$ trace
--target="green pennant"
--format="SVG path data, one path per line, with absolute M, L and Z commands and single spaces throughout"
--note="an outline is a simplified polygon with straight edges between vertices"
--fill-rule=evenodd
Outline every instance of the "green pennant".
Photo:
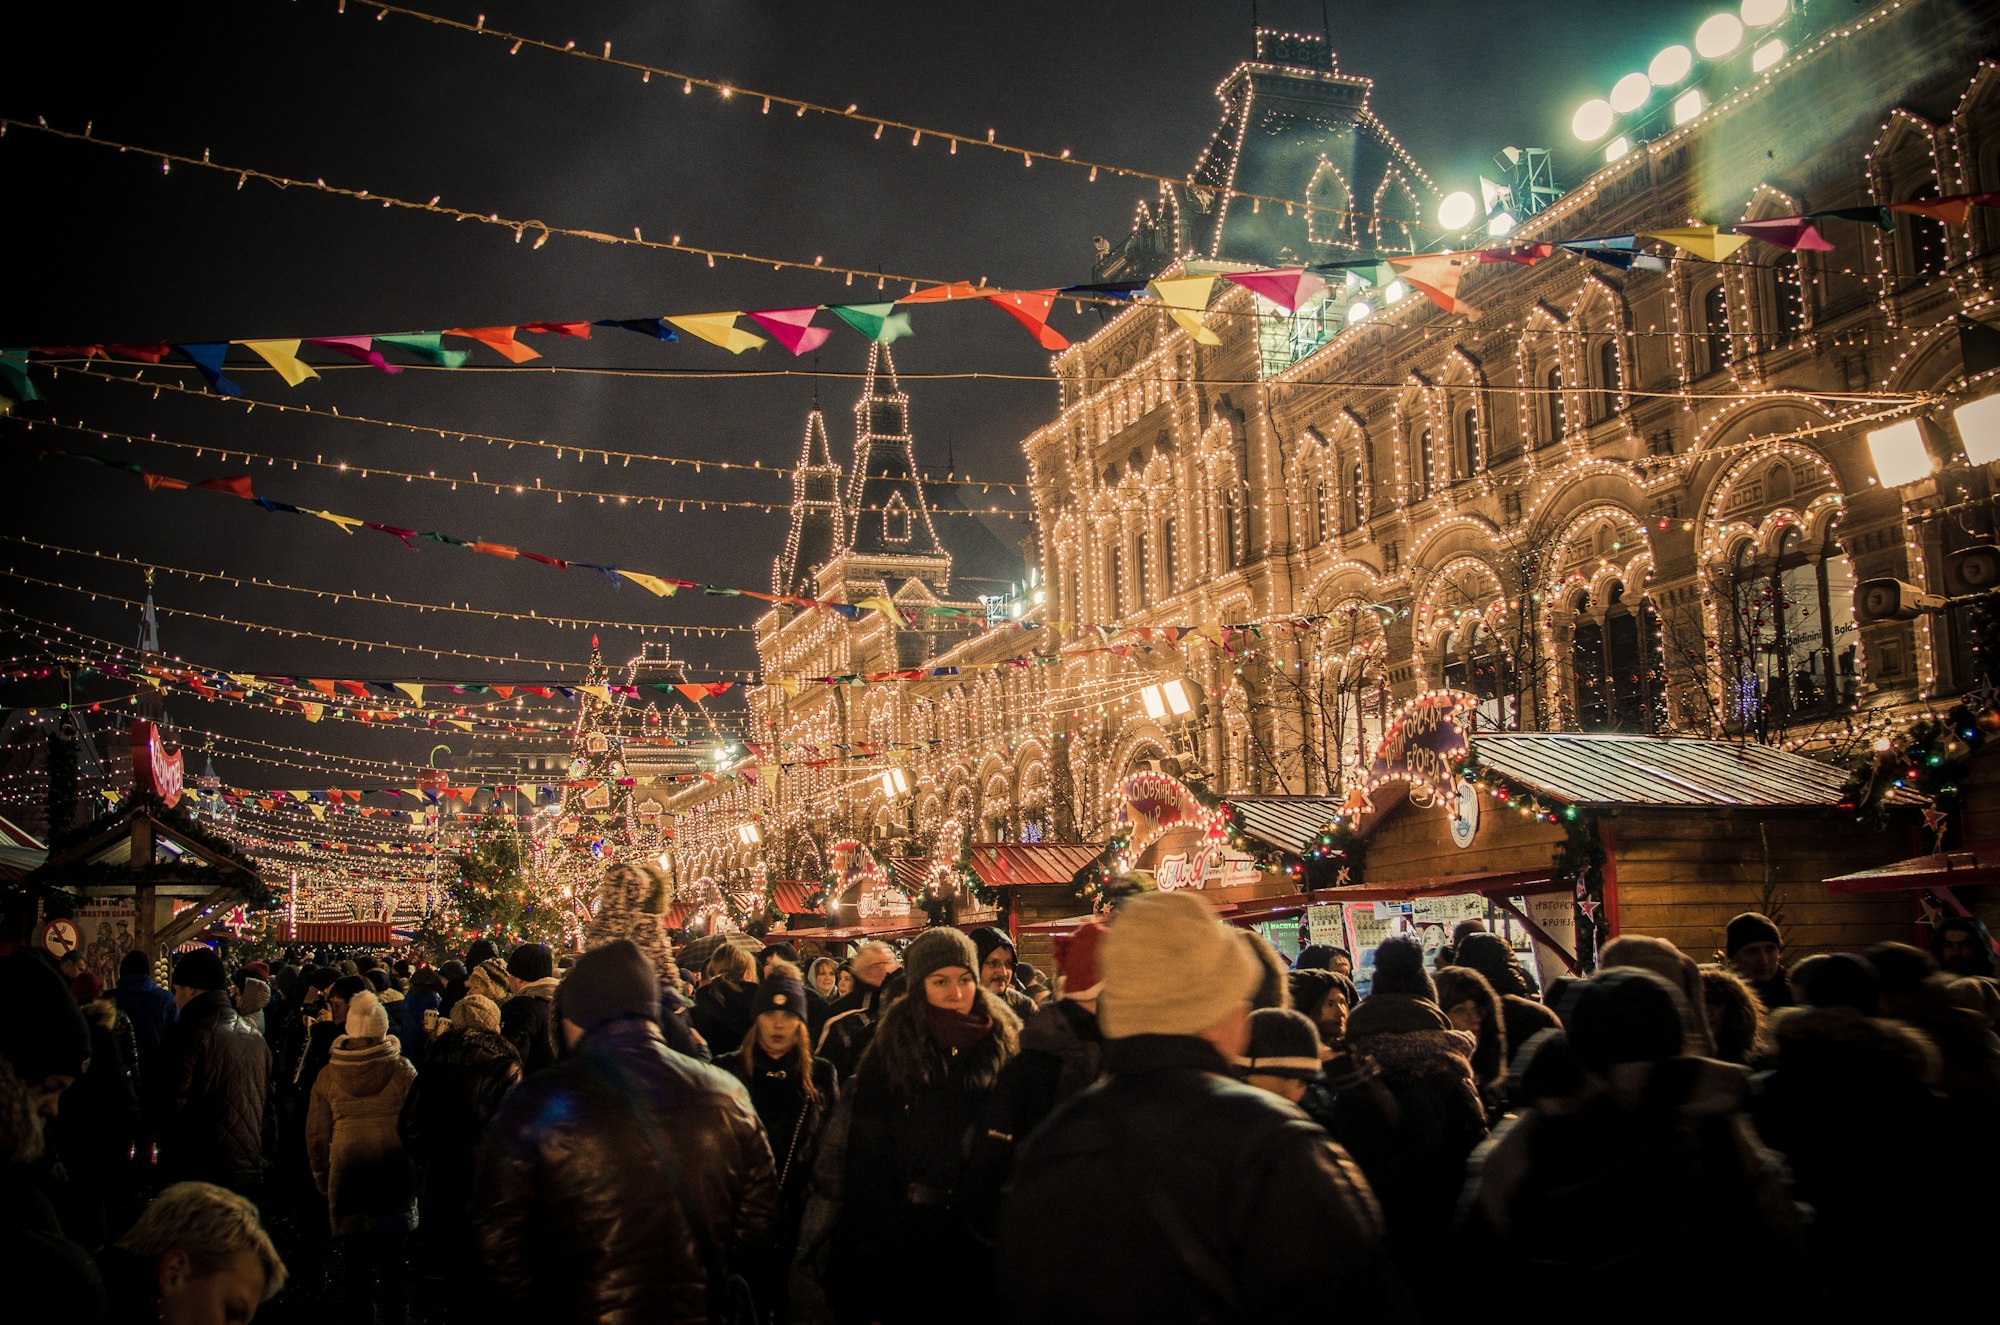
M 24 403 L 37 401 L 42 398 L 30 379 L 28 371 L 28 351 L 24 349 L 0 350 L 0 389 L 13 398 Z
M 441 333 L 417 333 L 404 335 L 377 335 L 373 338 L 376 344 L 394 346 L 448 369 L 457 368 L 467 362 L 470 351 L 442 347 Z
M 908 312 L 897 312 L 895 302 L 856 305 L 828 305 L 829 310 L 846 323 L 872 341 L 886 345 L 913 332 Z

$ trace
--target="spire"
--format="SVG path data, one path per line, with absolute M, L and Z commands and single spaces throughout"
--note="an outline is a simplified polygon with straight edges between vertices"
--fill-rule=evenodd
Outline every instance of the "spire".
M 846 514 L 841 497 L 842 468 L 832 461 L 823 418 L 816 400 L 808 417 L 799 464 L 793 475 L 790 522 L 785 549 L 774 562 L 773 589 L 774 593 L 817 597 L 816 572 L 846 544 Z
M 871 346 L 861 400 L 856 405 L 856 458 L 848 493 L 849 551 L 864 557 L 944 558 L 946 554 L 938 538 L 917 475 L 908 420 L 908 400 L 897 379 L 890 350 L 880 343 Z
M 142 609 L 138 647 L 142 652 L 157 653 L 161 650 L 157 615 L 153 597 L 154 572 L 149 567 L 145 573 L 146 591 Z

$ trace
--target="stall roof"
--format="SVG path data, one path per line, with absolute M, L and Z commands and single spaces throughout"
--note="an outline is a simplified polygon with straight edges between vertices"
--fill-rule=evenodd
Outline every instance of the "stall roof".
M 823 915 L 823 908 L 807 905 L 806 897 L 817 885 L 809 881 L 795 880 L 779 880 L 772 883 L 773 899 L 779 909 L 788 915 Z
M 1314 844 L 1320 832 L 1340 814 L 1342 800 L 1331 797 L 1271 795 L 1267 796 L 1230 796 L 1226 802 L 1235 811 L 1238 822 L 1247 835 L 1286 851 L 1300 854 Z
M 1069 886 L 1079 871 L 1092 863 L 1104 851 L 1100 845 L 1081 843 L 975 843 L 971 849 L 971 866 L 981 883 L 988 887 L 1039 886 Z
M 770 931 L 774 935 L 789 941 L 805 939 L 822 942 L 850 942 L 873 938 L 888 938 L 919 933 L 926 927 L 923 923 L 903 923 Z
M 1482 766 L 1564 803 L 1589 806 L 1829 807 L 1838 804 L 1848 773 L 1838 766 L 1770 747 L 1705 739 L 1614 734 L 1495 732 L 1474 737 L 1474 750 Z
M 1987 845 L 1971 850 L 1931 854 L 1897 861 L 1883 866 L 1825 879 L 1822 884 L 1833 894 L 1848 894 L 2000 884 L 2000 847 Z
M 396 939 L 389 921 L 303 921 L 280 927 L 281 941 L 304 943 L 326 943 L 386 946 Z

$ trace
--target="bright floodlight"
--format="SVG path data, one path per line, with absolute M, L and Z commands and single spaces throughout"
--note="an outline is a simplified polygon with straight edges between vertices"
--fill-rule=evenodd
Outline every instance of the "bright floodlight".
M 1509 234 L 1517 224 L 1516 219 L 1506 210 L 1497 211 L 1488 221 L 1487 228 L 1489 236 L 1497 238 Z
M 1921 426 L 1912 418 L 1869 433 L 1866 438 L 1879 481 L 1886 487 L 1903 487 L 1930 477 L 1936 467 L 1925 445 Z
M 1609 103 L 1614 111 L 1623 114 L 1638 110 L 1651 97 L 1652 83 L 1648 76 L 1642 73 L 1631 73 L 1619 79 L 1610 93 Z
M 1692 67 L 1692 54 L 1686 45 L 1677 44 L 1665 48 L 1654 57 L 1648 68 L 1648 78 L 1654 86 L 1665 88 L 1678 84 L 1687 77 Z
M 1393 281 L 1383 289 L 1382 294 L 1385 305 L 1392 305 L 1405 297 L 1408 291 L 1404 283 L 1399 279 Z
M 1608 164 L 1620 160 L 1632 150 L 1632 142 L 1628 135 L 1621 135 L 1607 144 L 1605 151 L 1605 159 Z
M 1738 49 L 1744 38 L 1744 24 L 1735 14 L 1723 13 L 1713 16 L 1701 24 L 1696 33 L 1694 41 L 1696 52 L 1706 60 L 1722 60 Z
M 1741 21 L 1748 27 L 1759 28 L 1768 26 L 1784 18 L 1789 9 L 1789 0 L 1742 0 L 1740 7 Z
M 1953 416 L 1968 459 L 1974 464 L 1982 465 L 2000 461 L 2000 393 L 1973 401 L 1956 409 Z
M 1349 305 L 1346 311 L 1346 320 L 1350 325 L 1362 322 L 1372 315 L 1374 310 L 1371 304 L 1364 300 L 1355 302 Z
M 1677 126 L 1684 124 L 1700 115 L 1705 107 L 1705 101 L 1700 89 L 1690 89 L 1675 100 L 1672 107 L 1673 124 Z
M 1615 113 L 1608 101 L 1598 98 L 1585 102 L 1575 111 L 1572 121 L 1572 130 L 1575 137 L 1584 142 L 1594 142 L 1606 135 L 1613 125 Z
M 1457 231 L 1466 227 L 1473 219 L 1477 210 L 1476 202 L 1468 192 L 1458 191 L 1445 196 L 1438 206 L 1437 217 L 1439 226 L 1446 231 Z
M 1762 72 L 1782 60 L 1787 53 L 1787 45 L 1780 39 L 1774 39 L 1755 48 L 1751 57 L 1751 67 L 1754 72 Z

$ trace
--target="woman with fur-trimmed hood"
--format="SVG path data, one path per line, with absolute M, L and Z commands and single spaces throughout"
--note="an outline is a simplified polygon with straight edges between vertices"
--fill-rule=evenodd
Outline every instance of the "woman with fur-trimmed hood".
M 934 1320 L 939 1302 L 990 1302 L 991 1251 L 972 1232 L 962 1193 L 967 1139 L 1002 1068 L 1016 1050 L 1020 1023 L 1004 1003 L 979 983 L 979 959 L 972 941 L 957 929 L 939 926 L 917 936 L 904 955 L 908 992 L 888 1005 L 855 1072 L 845 1156 L 839 1161 L 841 1210 L 834 1234 L 829 1294 L 842 1320 Z

